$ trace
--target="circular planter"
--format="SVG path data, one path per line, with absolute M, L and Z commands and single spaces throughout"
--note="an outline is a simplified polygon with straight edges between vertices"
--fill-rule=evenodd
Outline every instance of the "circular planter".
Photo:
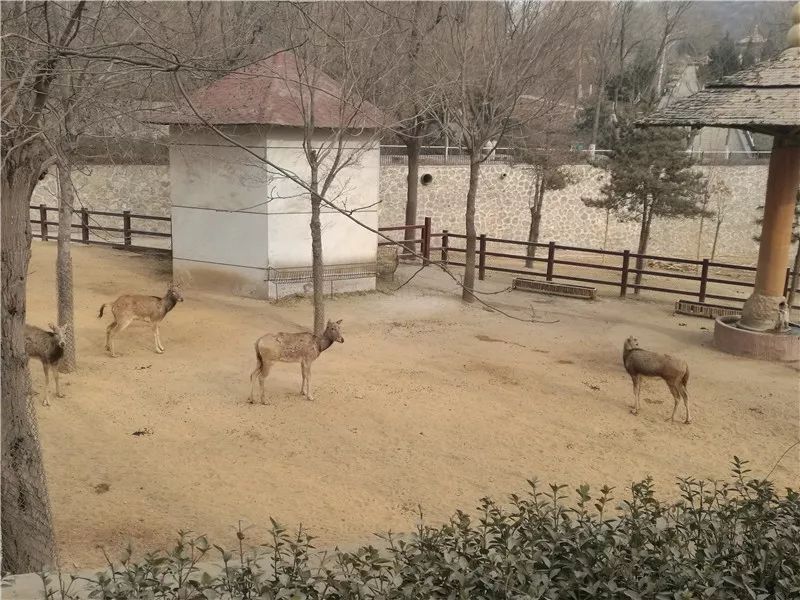
M 738 328 L 736 325 L 739 320 L 738 316 L 724 316 L 716 319 L 714 331 L 714 346 L 721 351 L 736 355 L 771 361 L 786 362 L 800 361 L 800 325 L 793 323 L 789 324 L 793 331 L 788 333 L 768 333 L 756 332 Z

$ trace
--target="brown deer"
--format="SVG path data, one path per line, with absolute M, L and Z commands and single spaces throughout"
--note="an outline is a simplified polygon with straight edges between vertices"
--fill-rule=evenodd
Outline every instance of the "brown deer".
M 255 403 L 255 380 L 258 376 L 261 403 L 265 403 L 264 380 L 268 375 L 273 362 L 299 362 L 301 366 L 302 381 L 300 393 L 309 400 L 313 400 L 310 388 L 310 367 L 312 362 L 325 350 L 335 342 L 344 343 L 340 328 L 341 320 L 334 322 L 329 320 L 325 329 L 321 335 L 316 335 L 309 333 L 288 333 L 266 334 L 256 341 L 255 346 L 257 365 L 250 378 L 251 386 L 250 402 Z
M 100 308 L 98 318 L 102 318 L 106 306 L 110 306 L 115 320 L 107 327 L 106 340 L 106 348 L 112 357 L 118 356 L 114 351 L 113 336 L 127 328 L 133 321 L 137 320 L 151 323 L 153 327 L 155 350 L 159 354 L 165 351 L 160 339 L 159 323 L 163 320 L 167 313 L 173 309 L 177 303 L 183 301 L 183 297 L 177 285 L 171 283 L 164 297 L 137 295 L 123 295 L 112 303 L 103 304 Z
M 635 415 L 640 411 L 640 385 L 642 376 L 661 377 L 667 385 L 674 398 L 674 405 L 671 418 L 673 422 L 678 403 L 682 398 L 685 408 L 686 415 L 684 423 L 691 423 L 687 387 L 689 375 L 689 368 L 684 360 L 667 355 L 651 352 L 640 348 L 638 340 L 631 336 L 625 340 L 623 351 L 623 360 L 625 368 L 632 380 L 635 398 L 635 403 L 631 413 Z
M 60 391 L 58 366 L 63 356 L 66 343 L 66 333 L 67 325 L 57 326 L 49 323 L 50 332 L 34 326 L 26 324 L 24 329 L 25 349 L 28 358 L 38 358 L 44 367 L 45 383 L 43 406 L 49 406 L 49 374 L 52 367 L 54 373 L 56 396 L 60 398 L 64 396 Z

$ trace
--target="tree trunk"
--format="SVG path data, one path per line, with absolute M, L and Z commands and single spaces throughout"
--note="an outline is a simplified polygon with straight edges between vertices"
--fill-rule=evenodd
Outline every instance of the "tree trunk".
M 465 254 L 465 267 L 462 296 L 462 300 L 469 303 L 474 302 L 474 296 L 472 292 L 474 288 L 475 274 L 476 233 L 475 222 L 476 198 L 478 187 L 480 168 L 480 148 L 472 148 L 470 155 L 470 167 L 469 184 L 467 196 L 465 220 L 466 235 Z
M 536 186 L 534 205 L 530 207 L 531 215 L 531 220 L 528 237 L 528 242 L 532 245 L 527 246 L 525 268 L 531 268 L 534 266 L 534 260 L 536 253 L 536 247 L 534 244 L 538 243 L 540 231 L 540 226 L 543 204 L 543 182 Z
M 715 257 L 717 246 L 718 237 L 722 222 L 721 220 L 717 220 L 715 228 L 715 232 L 713 241 L 712 246 L 710 259 L 713 261 Z
M 791 313 L 798 285 L 798 281 L 800 280 L 800 240 L 798 240 L 798 246 L 796 251 L 792 270 L 793 270 L 790 282 L 787 299 L 787 304 L 790 315 Z
M 596 103 L 593 124 L 591 141 L 591 145 L 596 149 L 599 131 L 600 116 L 605 87 L 606 75 L 606 68 L 601 66 L 601 72 L 598 86 Z
M 643 278 L 641 271 L 644 266 L 644 260 L 641 255 L 646 253 L 649 239 L 651 219 L 651 213 L 646 212 L 643 216 L 638 244 L 636 264 L 636 270 L 635 283 L 637 286 L 641 284 Z M 634 292 L 637 296 L 640 293 L 640 289 L 636 286 Z
M 417 222 L 418 190 L 419 182 L 419 162 L 421 147 L 421 140 L 416 136 L 404 140 L 407 148 L 408 162 L 407 187 L 407 197 L 405 213 L 405 225 L 408 227 L 415 226 Z M 404 240 L 408 242 L 416 237 L 417 230 L 413 229 L 406 229 L 404 233 Z M 414 251 L 414 244 L 409 242 L 405 245 L 408 252 Z
M 2 368 L 0 378 L 2 390 L 2 486 L 1 515 L 3 572 L 16 573 L 36 572 L 52 565 L 55 553 L 51 516 L 37 428 L 33 408 L 29 399 L 30 381 L 24 344 L 24 327 L 26 315 L 26 281 L 31 245 L 29 204 L 42 162 L 41 152 L 36 149 L 37 144 L 26 144 L 21 149 L 4 156 L 4 167 L 2 175 L 2 314 Z
M 607 244 L 609 228 L 611 209 L 606 208 L 604 231 L 604 233 L 602 249 L 605 250 L 607 249 Z M 605 263 L 605 255 L 602 255 L 602 262 Z
M 701 212 L 700 218 L 698 238 L 696 255 L 696 259 L 699 260 L 701 251 L 703 230 L 704 228 L 704 224 L 705 216 Z M 705 205 L 703 205 L 703 209 L 705 212 Z
M 324 267 L 320 216 L 322 200 L 318 193 L 318 174 L 319 166 L 314 163 L 311 167 L 311 206 L 312 210 L 310 224 L 312 243 L 312 274 L 314 317 L 314 333 L 318 335 L 322 334 L 326 328 L 325 318 L 324 295 Z
M 74 191 L 68 164 L 61 162 L 58 166 L 59 212 L 56 273 L 58 313 L 58 325 L 67 326 L 66 333 L 66 344 L 64 354 L 59 364 L 59 371 L 66 373 L 74 371 L 76 364 L 73 289 L 73 271 L 71 253 L 71 230 L 74 201 Z

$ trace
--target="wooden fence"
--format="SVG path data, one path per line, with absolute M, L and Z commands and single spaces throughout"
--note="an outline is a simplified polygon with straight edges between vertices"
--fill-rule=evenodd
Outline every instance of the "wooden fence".
M 89 210 L 84 208 L 72 212 L 79 217 L 81 223 L 72 223 L 71 227 L 80 231 L 80 237 L 71 236 L 72 241 L 76 241 L 88 244 L 106 245 L 120 247 L 127 249 L 160 249 L 147 246 L 137 246 L 133 244 L 133 236 L 142 236 L 158 238 L 172 238 L 170 233 L 134 228 L 133 221 L 166 222 L 171 222 L 170 217 L 135 214 L 130 211 L 114 212 Z M 37 211 L 38 219 L 31 218 L 30 223 L 39 225 L 38 237 L 45 242 L 51 239 L 57 239 L 58 221 L 49 221 L 48 212 L 58 212 L 58 208 L 41 204 L 37 206 L 30 206 L 31 211 Z M 113 217 L 121 220 L 121 227 L 100 225 L 94 217 Z M 116 238 L 116 240 L 105 238 L 95 232 L 102 232 Z
M 708 288 L 712 284 L 752 289 L 756 267 L 713 261 L 707 258 L 699 260 L 635 253 L 628 250 L 615 251 L 558 244 L 554 242 L 532 244 L 526 241 L 497 238 L 481 234 L 476 239 L 476 266 L 479 280 L 483 280 L 488 272 L 498 272 L 531 277 L 541 277 L 548 281 L 572 281 L 616 288 L 622 298 L 632 291 L 642 290 L 690 297 L 704 303 L 709 300 L 743 303 L 746 298 L 714 292 Z M 464 266 L 464 262 L 453 260 L 452 254 L 464 255 L 466 249 L 459 242 L 466 239 L 467 235 L 446 231 L 432 233 L 430 218 L 426 218 L 423 225 L 380 228 L 380 232 L 389 231 L 419 231 L 420 237 L 413 239 L 425 261 L 436 260 L 451 266 Z M 653 268 L 647 264 L 651 261 L 688 266 L 695 274 Z M 578 259 L 581 254 L 611 258 L 620 264 L 600 264 Z M 667 281 L 659 286 L 643 280 L 636 283 L 636 274 Z M 497 251 L 497 244 L 522 248 L 520 253 Z M 787 269 L 783 295 L 788 294 L 792 271 Z M 529 259 L 534 264 L 534 268 L 517 268 L 512 264 L 518 260 L 524 265 Z M 527 250 L 532 246 L 541 250 L 541 256 L 527 257 Z M 578 273 L 560 271 L 558 266 L 569 267 Z M 491 264 L 493 259 L 505 259 L 507 264 Z M 684 282 L 685 285 L 671 287 L 671 281 Z M 594 276 L 598 271 L 608 275 L 605 279 Z M 746 280 L 730 277 L 742 273 Z M 432 240 L 440 240 L 439 246 L 432 246 Z M 637 268 L 638 259 L 642 259 L 642 268 Z M 391 242 L 380 242 L 385 245 Z

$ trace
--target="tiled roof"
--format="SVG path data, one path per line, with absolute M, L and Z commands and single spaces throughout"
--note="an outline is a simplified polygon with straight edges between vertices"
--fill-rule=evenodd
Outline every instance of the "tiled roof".
M 216 125 L 257 124 L 304 127 L 303 99 L 308 107 L 309 81 L 315 91 L 313 113 L 315 127 L 324 128 L 375 129 L 387 122 L 387 118 L 377 107 L 367 102 L 356 103 L 354 98 L 346 96 L 339 84 L 329 76 L 316 68 L 303 64 L 292 52 L 282 52 L 224 77 L 190 95 L 191 103 L 199 114 L 210 123 Z M 183 99 L 170 109 L 162 109 L 149 115 L 146 121 L 163 124 L 198 124 L 202 122 Z
M 637 122 L 638 126 L 705 126 L 732 127 L 779 133 L 787 129 L 800 127 L 800 48 L 789 48 L 776 58 L 726 77 L 687 97 L 679 99 Z

